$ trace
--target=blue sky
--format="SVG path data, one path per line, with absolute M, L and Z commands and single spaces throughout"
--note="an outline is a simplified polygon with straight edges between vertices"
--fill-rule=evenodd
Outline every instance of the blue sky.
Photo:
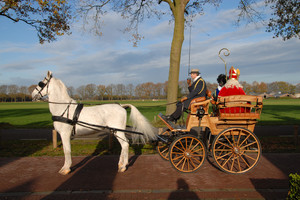
M 158 20 L 147 20 L 139 27 L 144 38 L 137 47 L 133 47 L 128 34 L 124 34 L 120 31 L 126 22 L 115 13 L 109 13 L 105 18 L 101 37 L 93 35 L 87 31 L 83 31 L 81 23 L 74 24 L 71 30 L 73 35 L 60 37 L 55 42 L 40 44 L 33 28 L 21 23 L 15 23 L 0 16 L 0 85 L 7 84 L 13 84 L 29 86 L 38 82 L 45 76 L 48 70 L 52 71 L 54 76 L 60 79 L 68 86 L 76 87 L 92 83 L 97 85 L 102 84 L 138 84 L 148 82 L 164 82 L 168 80 L 170 50 L 173 32 L 173 24 L 169 22 L 169 17 Z M 220 73 L 224 73 L 224 64 L 218 56 L 219 49 L 226 47 L 231 51 L 231 55 L 225 58 L 228 70 L 231 65 L 241 70 L 240 80 L 250 83 L 254 81 L 270 83 L 276 81 L 285 81 L 293 84 L 300 83 L 300 58 L 299 54 L 300 40 L 295 38 L 284 42 L 281 38 L 273 39 L 272 33 L 266 33 L 263 24 L 250 24 L 237 27 L 234 25 L 237 14 L 233 0 L 222 4 L 218 10 L 212 7 L 206 7 L 205 14 L 194 19 L 192 25 L 190 64 L 192 68 L 198 68 L 203 78 L 212 83 L 216 82 L 216 78 Z M 189 29 L 187 29 L 182 50 L 180 80 L 186 80 L 189 60 Z

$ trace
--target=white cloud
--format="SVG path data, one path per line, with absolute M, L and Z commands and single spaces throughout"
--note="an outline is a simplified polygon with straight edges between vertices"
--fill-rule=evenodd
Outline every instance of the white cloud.
M 81 24 L 76 25 L 71 36 L 65 36 L 52 43 L 42 45 L 35 43 L 15 43 L 9 40 L 0 44 L 0 85 L 17 83 L 21 85 L 28 85 L 35 84 L 46 75 L 47 70 L 52 70 L 55 77 L 59 78 L 69 86 L 77 87 L 81 85 L 92 83 L 105 85 L 113 83 L 136 84 L 147 82 L 165 82 L 168 78 L 171 42 L 173 33 L 173 24 L 169 24 L 169 20 L 154 22 L 150 20 L 141 26 L 142 33 L 145 37 L 140 46 L 134 49 L 128 40 L 130 35 L 124 35 L 119 31 L 125 24 L 121 17 L 114 13 L 106 15 L 103 30 L 103 36 L 99 38 L 90 34 L 80 32 Z M 298 54 L 300 40 L 294 39 L 284 42 L 279 39 L 272 39 L 272 35 L 264 32 L 264 27 L 260 25 L 251 25 L 239 27 L 232 27 L 233 22 L 236 18 L 236 12 L 234 9 L 211 11 L 207 12 L 206 15 L 197 17 L 194 21 L 192 29 L 191 68 L 199 68 L 205 80 L 216 83 L 216 78 L 220 73 L 224 73 L 224 65 L 218 56 L 219 49 L 226 47 L 231 51 L 231 55 L 225 58 L 228 69 L 232 65 L 241 69 L 241 79 L 251 83 L 255 81 L 272 82 L 276 80 L 285 81 L 293 83 L 299 82 L 300 72 L 300 60 Z M 188 58 L 189 28 L 185 32 L 185 39 L 182 51 L 180 80 L 187 78 Z

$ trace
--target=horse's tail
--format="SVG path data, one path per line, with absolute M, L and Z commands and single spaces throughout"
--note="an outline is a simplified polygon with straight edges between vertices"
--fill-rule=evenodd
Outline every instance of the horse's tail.
M 130 104 L 122 104 L 121 106 L 124 108 L 130 107 L 131 108 L 130 119 L 131 123 L 132 121 L 133 131 L 139 132 L 144 134 L 143 135 L 133 134 L 132 135 L 133 144 L 134 143 L 144 143 L 144 144 L 150 141 L 153 141 L 157 139 L 157 129 L 151 125 L 149 121 L 140 113 L 136 107 Z

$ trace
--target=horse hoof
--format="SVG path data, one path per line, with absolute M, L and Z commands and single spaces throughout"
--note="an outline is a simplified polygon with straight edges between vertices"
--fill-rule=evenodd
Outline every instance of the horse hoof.
M 69 169 L 63 169 L 65 170 L 61 170 L 58 172 L 62 175 L 66 175 L 69 174 L 71 170 Z
M 126 171 L 126 167 L 123 167 L 119 168 L 118 172 L 125 172 Z

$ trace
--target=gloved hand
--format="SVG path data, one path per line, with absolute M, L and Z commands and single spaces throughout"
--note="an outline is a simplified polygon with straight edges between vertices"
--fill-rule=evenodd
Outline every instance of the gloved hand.
M 187 79 L 187 82 L 188 86 L 191 86 L 191 79 Z
M 188 99 L 187 97 L 182 97 L 180 101 L 182 102 Z

